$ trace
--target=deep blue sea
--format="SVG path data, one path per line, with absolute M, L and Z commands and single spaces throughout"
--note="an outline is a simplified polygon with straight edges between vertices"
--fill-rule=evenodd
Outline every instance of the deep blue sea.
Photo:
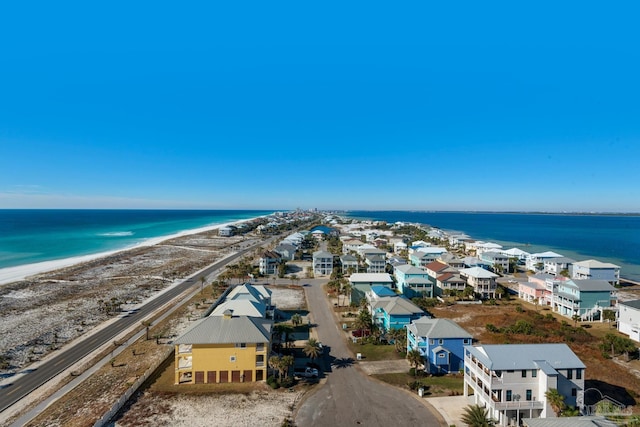
M 39 262 L 92 254 L 126 248 L 143 242 L 148 239 L 171 235 L 183 231 L 218 224 L 226 223 L 270 214 L 274 211 L 224 210 L 0 210 L 0 268 L 10 267 Z
M 472 238 L 502 244 L 505 248 L 518 247 L 525 251 L 532 253 L 550 250 L 579 261 L 589 259 L 597 259 L 604 262 L 611 262 L 621 267 L 621 276 L 634 281 L 640 281 L 640 215 L 589 215 L 510 213 L 433 212 L 395 211 L 348 211 L 345 216 L 361 219 L 383 220 L 390 223 L 400 221 L 425 224 L 448 231 L 457 231 L 466 233 Z

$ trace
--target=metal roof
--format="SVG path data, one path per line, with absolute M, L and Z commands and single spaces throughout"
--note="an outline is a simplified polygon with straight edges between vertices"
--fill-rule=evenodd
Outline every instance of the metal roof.
M 539 364 L 544 361 L 552 368 L 556 370 L 561 369 L 566 369 L 585 368 L 584 364 L 566 344 L 561 343 L 557 344 L 506 344 L 475 346 L 464 346 L 468 350 L 486 366 L 492 370 L 513 370 L 536 369 L 540 366 Z
M 243 343 L 269 343 L 271 334 L 272 321 L 267 319 L 244 316 L 235 316 L 231 317 L 219 316 L 209 316 L 198 321 L 184 333 L 174 341 L 174 344 L 220 344 Z
M 471 339 L 472 335 L 461 327 L 456 323 L 448 319 L 438 318 L 421 318 L 414 321 L 406 327 L 417 336 L 437 339 L 452 338 L 464 338 Z

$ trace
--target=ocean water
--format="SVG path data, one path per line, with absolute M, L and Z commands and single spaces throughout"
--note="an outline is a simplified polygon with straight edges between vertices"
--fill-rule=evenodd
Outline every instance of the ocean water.
M 0 210 L 0 268 L 12 267 L 39 262 L 93 254 L 130 247 L 152 238 L 167 236 L 183 231 L 217 224 L 221 224 L 270 214 L 274 211 L 224 210 Z
M 640 282 L 640 215 L 605 215 L 505 213 L 386 211 L 350 211 L 344 216 L 361 219 L 383 220 L 390 223 L 399 221 L 425 224 L 445 230 L 463 232 L 475 239 L 499 243 L 506 248 L 517 247 L 531 253 L 550 250 L 579 261 L 589 259 L 597 259 L 604 262 L 611 262 L 621 267 L 621 277 Z

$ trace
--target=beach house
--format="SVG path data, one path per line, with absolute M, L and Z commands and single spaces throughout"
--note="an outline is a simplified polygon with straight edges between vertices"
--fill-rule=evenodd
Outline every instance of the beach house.
M 495 298 L 495 294 L 497 287 L 495 279 L 499 276 L 494 273 L 479 267 L 472 267 L 459 270 L 459 274 L 467 280 L 467 285 L 473 287 L 475 293 L 480 295 L 481 298 Z
M 602 310 L 616 306 L 617 300 L 617 290 L 605 280 L 574 280 L 562 278 L 557 278 L 553 280 L 547 280 L 547 288 L 551 287 L 553 295 L 553 309 L 560 314 L 571 318 L 575 315 L 579 316 L 581 320 L 585 321 L 602 320 Z
M 351 303 L 358 304 L 365 298 L 367 292 L 369 292 L 373 286 L 383 286 L 392 289 L 394 284 L 392 277 L 387 273 L 353 273 L 348 279 L 352 290 L 351 293 Z
M 629 338 L 637 342 L 640 342 L 640 299 L 634 300 L 622 302 L 622 301 L 618 303 L 619 310 L 618 311 L 618 331 L 629 336 Z
M 525 266 L 528 270 L 532 271 L 537 272 L 543 271 L 544 267 L 544 261 L 548 259 L 562 257 L 563 255 L 550 251 L 544 251 L 546 252 L 536 253 L 530 254 L 526 259 Z
M 277 271 L 277 267 L 281 260 L 281 255 L 274 251 L 264 251 L 259 260 L 259 270 L 260 274 L 264 275 L 275 274 Z
M 408 299 L 401 296 L 392 296 L 388 297 L 381 297 L 371 301 L 369 308 L 373 321 L 384 333 L 392 329 L 398 329 L 403 328 L 408 325 L 414 320 L 427 315 L 424 311 Z
M 174 357 L 175 375 L 175 384 L 195 384 L 264 381 L 267 377 L 267 361 L 270 350 L 272 327 L 272 321 L 261 317 L 235 316 L 228 310 L 221 316 L 209 316 L 199 320 L 173 342 L 175 349 Z
M 340 256 L 339 261 L 340 259 L 341 270 L 342 274 L 347 276 L 353 273 L 358 272 L 358 259 L 354 256 L 350 254 L 345 254 Z
M 367 267 L 367 273 L 384 273 L 386 265 L 386 257 L 382 254 L 368 254 L 365 258 L 365 263 Z
M 331 253 L 324 251 L 320 250 L 313 253 L 312 263 L 313 267 L 313 272 L 315 276 L 326 276 L 330 275 L 333 271 L 333 256 Z
M 435 291 L 436 295 L 449 295 L 456 292 L 461 292 L 465 289 L 467 282 L 460 274 L 456 273 L 447 272 L 440 275 L 436 277 L 436 286 Z
M 425 371 L 433 374 L 448 373 L 457 373 L 463 369 L 464 353 L 464 346 L 472 344 L 472 335 L 450 319 L 435 319 L 427 317 L 422 317 L 407 324 L 407 351 L 417 349 L 423 358 Z
M 539 418 L 556 417 L 546 396 L 547 390 L 556 389 L 564 398 L 564 404 L 579 408 L 583 407 L 585 370 L 585 365 L 566 344 L 501 344 L 497 345 L 465 346 L 464 367 L 464 396 L 472 394 L 474 403 L 488 409 L 489 417 L 496 419 L 501 426 L 512 425 L 519 425 L 522 418 Z
M 432 262 L 437 260 L 442 254 L 447 252 L 446 248 L 436 247 L 419 247 L 409 254 L 409 260 L 412 265 L 419 267 L 424 267 L 428 264 Z
M 425 297 L 430 298 L 434 296 L 434 286 L 425 269 L 420 267 L 416 267 L 407 263 L 406 265 L 400 265 L 394 268 L 394 276 L 396 280 L 396 284 L 399 291 L 408 298 L 419 297 Z
M 274 248 L 274 251 L 278 253 L 283 260 L 291 261 L 295 259 L 295 255 L 297 250 L 296 246 L 285 242 L 283 242 Z
M 561 276 L 569 277 L 571 269 L 576 260 L 566 257 L 555 257 L 543 260 L 543 271 L 554 276 L 563 275 Z
M 620 267 L 614 264 L 602 262 L 592 259 L 573 263 L 572 278 L 575 279 L 590 279 L 605 280 L 612 285 L 619 285 L 620 281 Z
M 479 253 L 479 258 L 484 261 L 490 265 L 493 271 L 502 272 L 509 272 L 509 258 L 505 255 L 498 252 L 488 251 Z

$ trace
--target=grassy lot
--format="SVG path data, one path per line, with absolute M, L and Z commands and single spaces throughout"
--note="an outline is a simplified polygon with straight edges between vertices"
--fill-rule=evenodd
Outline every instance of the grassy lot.
M 415 377 L 407 373 L 376 374 L 372 376 L 382 381 L 401 388 L 410 389 L 410 384 L 418 381 L 425 389 L 425 395 L 432 397 L 459 395 L 463 394 L 463 376 L 458 374 L 453 375 L 435 376 L 426 377 L 422 376 Z
M 354 354 L 361 353 L 364 360 L 371 361 L 401 359 L 406 356 L 402 353 L 396 353 L 394 345 L 381 345 L 355 343 L 348 341 L 347 343 L 350 349 Z

